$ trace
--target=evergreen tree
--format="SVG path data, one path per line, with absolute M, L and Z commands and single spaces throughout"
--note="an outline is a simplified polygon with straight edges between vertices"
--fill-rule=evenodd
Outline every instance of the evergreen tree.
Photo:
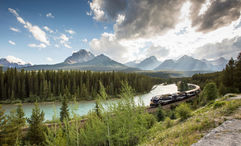
M 40 111 L 40 109 L 37 103 L 35 103 L 35 106 L 33 110 L 32 109 L 32 113 L 31 118 L 30 118 L 27 120 L 29 124 L 29 130 L 28 128 L 27 138 L 31 144 L 35 144 L 40 145 L 44 142 L 44 133 L 45 127 L 43 122 L 44 120 L 44 112 L 42 111 Z
M 162 108 L 163 107 L 159 107 L 157 114 L 158 121 L 164 121 L 165 117 L 165 114 Z
M 21 104 L 19 104 L 16 110 L 11 111 L 10 115 L 8 116 L 7 117 L 8 121 L 7 123 L 5 133 L 6 131 L 6 141 L 9 145 L 13 145 L 21 141 L 23 137 L 22 132 L 22 128 L 25 126 L 26 120 L 24 117 L 24 113 Z
M 63 122 L 65 120 L 69 120 L 69 115 L 68 102 L 66 96 L 64 96 L 64 98 L 62 100 L 62 105 L 60 111 L 61 109 L 60 114 L 60 121 Z

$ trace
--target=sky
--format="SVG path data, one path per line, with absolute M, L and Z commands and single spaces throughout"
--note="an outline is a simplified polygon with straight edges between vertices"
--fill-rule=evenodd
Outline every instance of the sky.
M 0 58 L 11 58 L 20 59 L 33 64 L 52 64 L 62 62 L 74 52 L 83 49 L 90 51 L 95 55 L 104 54 L 117 61 L 124 63 L 135 60 L 139 61 L 151 56 L 155 56 L 161 61 L 168 59 L 176 59 L 184 55 L 190 55 L 199 59 L 216 59 L 224 56 L 227 60 L 231 57 L 236 57 L 241 50 L 241 0 L 89 0 L 34 0 L 0 0 Z

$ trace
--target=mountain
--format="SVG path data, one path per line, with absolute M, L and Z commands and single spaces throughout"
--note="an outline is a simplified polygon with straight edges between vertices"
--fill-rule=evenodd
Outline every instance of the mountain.
M 170 59 L 166 60 L 153 70 L 173 70 L 174 66 L 175 68 L 175 64 L 174 60 Z
M 5 58 L 1 58 L 0 61 L 0 66 L 3 66 L 5 68 L 19 68 L 31 66 L 31 64 L 29 63 L 24 62 L 22 59 L 17 58 L 13 56 L 8 56 Z
M 152 70 L 157 67 L 160 63 L 155 56 L 151 56 L 145 59 L 139 63 L 136 62 L 138 61 L 132 61 L 125 64 L 125 65 L 130 67 L 134 67 L 144 70 Z
M 125 65 L 131 67 L 136 67 L 138 63 L 135 59 L 134 61 L 131 61 L 124 64 Z
M 102 71 L 119 70 L 127 70 L 129 67 L 126 66 L 113 60 L 106 56 L 102 54 L 97 56 L 96 57 L 89 61 L 81 63 L 78 63 L 62 67 L 60 68 L 65 69 L 74 69 L 85 70 Z
M 209 61 L 205 59 L 201 60 L 216 67 L 216 70 L 220 70 L 219 71 L 223 70 L 226 66 L 227 62 L 228 64 L 228 59 L 227 61 L 224 57 L 221 57 L 215 60 L 211 60 Z
M 165 61 L 156 68 L 154 69 L 157 70 L 161 70 L 178 71 L 217 71 L 217 67 L 211 64 L 212 63 L 207 63 L 207 62 L 192 58 L 192 57 L 185 55 L 179 59 L 175 61 L 171 60 L 167 60 Z
M 157 67 L 160 63 L 155 56 L 151 56 L 151 57 L 145 59 L 138 64 L 137 63 L 136 67 L 141 69 L 144 70 L 152 70 Z
M 80 51 L 74 53 L 64 61 L 64 62 L 52 65 L 37 65 L 24 68 L 27 70 L 43 70 L 41 69 L 48 70 L 61 70 L 59 69 L 68 70 L 83 70 L 102 71 L 110 71 L 114 70 L 121 71 L 128 71 L 139 70 L 137 69 L 128 67 L 118 62 L 117 62 L 102 54 L 95 57 L 91 52 L 88 52 L 84 50 L 80 50 Z
M 65 59 L 64 63 L 69 64 L 81 63 L 86 62 L 92 60 L 95 56 L 90 52 L 83 49 L 79 50 L 78 52 L 74 52 L 71 56 L 66 59 Z

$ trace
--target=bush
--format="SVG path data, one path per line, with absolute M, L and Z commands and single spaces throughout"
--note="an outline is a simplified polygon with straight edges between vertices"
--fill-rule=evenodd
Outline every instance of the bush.
M 211 83 L 206 84 L 203 91 L 202 92 L 200 98 L 200 102 L 203 106 L 204 105 L 210 101 L 215 100 L 218 96 L 218 92 L 217 87 L 215 83 L 211 82 Z
M 164 122 L 165 123 L 163 123 L 166 128 L 169 128 L 173 125 L 173 121 L 168 117 L 167 117 Z
M 225 105 L 227 103 L 224 101 L 218 101 L 214 103 L 213 108 L 216 109 L 221 107 Z
M 157 113 L 157 118 L 159 123 L 159 121 L 164 121 L 165 117 L 165 115 L 164 111 L 160 106 Z
M 184 103 L 180 105 L 176 108 L 176 112 L 179 118 L 180 116 L 181 120 L 185 120 L 191 116 L 191 110 L 188 104 Z

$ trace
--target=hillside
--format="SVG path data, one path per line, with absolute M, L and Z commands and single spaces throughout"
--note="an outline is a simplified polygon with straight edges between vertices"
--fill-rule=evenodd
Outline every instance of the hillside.
M 184 121 L 180 121 L 180 119 L 168 121 L 160 122 L 150 129 L 146 138 L 141 145 L 190 145 L 195 143 L 205 135 L 209 133 L 210 129 L 217 127 L 221 124 L 227 119 L 241 119 L 241 98 L 235 98 L 229 95 L 219 99 L 212 103 L 193 111 L 192 116 L 188 119 Z M 223 139 L 219 139 L 219 142 L 223 142 Z M 236 96 L 241 96 L 239 95 L 233 95 Z

